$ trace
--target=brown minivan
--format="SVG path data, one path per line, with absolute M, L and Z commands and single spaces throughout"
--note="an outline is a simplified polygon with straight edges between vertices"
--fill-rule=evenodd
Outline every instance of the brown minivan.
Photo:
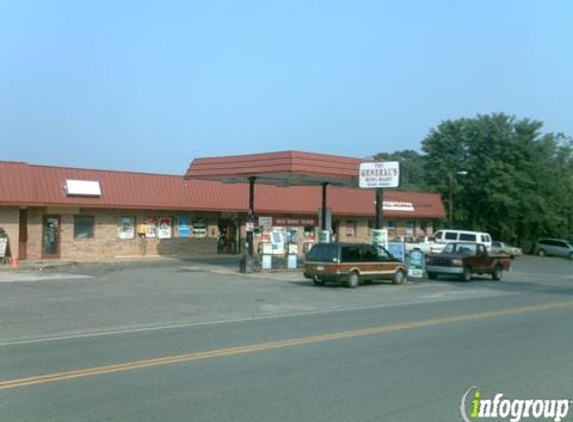
M 327 281 L 343 282 L 350 288 L 357 287 L 361 282 L 382 279 L 390 279 L 396 284 L 402 284 L 406 276 L 406 265 L 395 258 L 383 247 L 378 248 L 371 244 L 355 243 L 318 243 L 306 254 L 304 277 L 313 280 L 315 284 L 322 285 Z

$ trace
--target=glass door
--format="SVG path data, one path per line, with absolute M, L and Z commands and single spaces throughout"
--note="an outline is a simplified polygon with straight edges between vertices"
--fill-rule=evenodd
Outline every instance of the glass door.
M 42 258 L 60 258 L 60 216 L 44 216 L 43 221 L 43 237 L 42 252 Z

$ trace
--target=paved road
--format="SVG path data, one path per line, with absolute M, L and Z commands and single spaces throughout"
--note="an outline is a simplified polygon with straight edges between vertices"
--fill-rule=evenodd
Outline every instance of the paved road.
M 401 286 L 378 284 L 353 290 L 335 287 L 318 288 L 292 275 L 274 277 L 234 275 L 213 263 L 206 267 L 189 262 L 148 267 L 134 266 L 102 266 L 78 268 L 62 275 L 0 283 L 0 421 L 459 421 L 462 393 L 476 384 L 488 398 L 500 391 L 511 397 L 573 398 L 573 337 L 570 327 L 573 316 L 573 262 L 558 259 L 526 257 L 515 262 L 515 269 L 502 284 L 478 278 L 468 284 L 444 281 L 411 283 Z

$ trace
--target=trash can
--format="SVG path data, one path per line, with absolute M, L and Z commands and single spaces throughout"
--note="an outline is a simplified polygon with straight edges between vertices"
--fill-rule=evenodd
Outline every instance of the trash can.
M 242 273 L 253 273 L 253 257 L 248 255 L 242 255 L 240 259 L 240 265 L 239 272 Z

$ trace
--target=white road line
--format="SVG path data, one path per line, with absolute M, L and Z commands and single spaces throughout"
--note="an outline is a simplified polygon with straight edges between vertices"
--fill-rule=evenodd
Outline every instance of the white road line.
M 492 297 L 509 296 L 520 294 L 519 293 L 493 292 L 476 292 L 477 294 L 460 297 L 445 297 L 438 299 L 433 299 L 403 302 L 391 303 L 379 305 L 339 308 L 324 310 L 298 312 L 294 313 L 288 313 L 277 315 L 268 315 L 224 320 L 174 324 L 170 324 L 154 326 L 135 326 L 117 330 L 68 334 L 42 338 L 17 340 L 0 342 L 0 347 L 50 342 L 55 341 L 70 340 L 138 333 L 185 328 L 208 326 L 255 321 L 273 320 L 277 319 L 304 316 L 321 315 L 333 313 L 347 312 L 363 310 L 372 310 L 424 304 L 429 304 L 451 302 L 463 300 L 472 300 Z

